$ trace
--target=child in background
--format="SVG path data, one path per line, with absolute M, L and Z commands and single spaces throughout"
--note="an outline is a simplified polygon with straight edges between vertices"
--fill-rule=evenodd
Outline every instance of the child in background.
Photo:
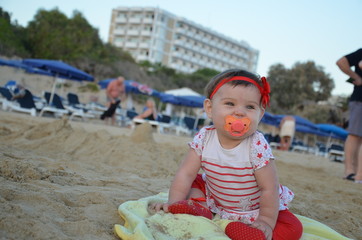
M 157 211 L 161 210 L 175 214 L 180 213 L 202 216 L 212 219 L 213 214 L 219 214 L 221 218 L 232 220 L 225 229 L 226 235 L 233 240 L 248 240 L 257 239 L 278 240 L 282 239 L 289 240 L 299 239 L 302 234 L 302 223 L 286 208 L 294 195 L 288 188 L 279 185 L 273 156 L 270 147 L 262 134 L 256 130 L 269 102 L 270 87 L 264 76 L 261 78 L 249 72 L 237 69 L 233 69 L 221 73 L 214 77 L 205 88 L 207 98 L 204 102 L 204 110 L 215 125 L 203 127 L 189 144 L 190 148 L 186 156 L 180 166 L 170 187 L 168 203 L 155 203 L 150 207 Z M 202 175 L 198 174 L 201 167 L 204 173 Z

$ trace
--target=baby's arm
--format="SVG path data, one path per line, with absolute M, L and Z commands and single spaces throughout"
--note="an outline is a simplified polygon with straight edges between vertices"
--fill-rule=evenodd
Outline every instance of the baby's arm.
M 267 239 L 272 239 L 272 233 L 276 223 L 278 215 L 279 209 L 279 184 L 275 164 L 272 159 L 269 164 L 255 171 L 255 176 L 261 192 L 260 201 L 260 209 L 259 216 L 252 226 L 257 228 L 263 231 Z
M 164 210 L 162 211 L 168 212 L 168 207 L 169 205 L 178 201 L 185 200 L 189 194 L 192 184 L 201 166 L 200 158 L 193 149 L 190 148 L 188 152 L 180 166 L 175 176 L 170 188 L 169 194 L 169 198 L 167 203 L 157 203 L 152 205 L 151 208 L 157 211 Z

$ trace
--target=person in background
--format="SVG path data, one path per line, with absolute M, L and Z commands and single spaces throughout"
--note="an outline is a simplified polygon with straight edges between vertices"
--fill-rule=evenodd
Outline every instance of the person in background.
M 347 127 L 348 135 L 344 146 L 345 158 L 344 162 L 345 164 L 345 174 L 344 178 L 348 180 L 354 181 L 357 183 L 362 183 L 362 48 L 357 50 L 340 58 L 336 63 L 342 72 L 349 76 L 348 82 L 353 84 L 354 86 L 352 94 L 349 100 L 349 112 L 348 129 Z M 352 67 L 355 67 L 353 72 Z
M 280 145 L 279 149 L 283 151 L 288 151 L 293 140 L 295 132 L 295 127 L 296 123 L 295 122 L 295 118 L 292 116 L 286 116 L 281 120 L 280 125 L 280 131 L 279 135 L 281 139 L 280 140 Z
M 12 95 L 12 100 L 19 99 L 19 98 L 23 98 L 25 96 L 26 92 L 24 86 L 20 85 L 22 84 L 17 84 L 13 90 L 11 91 Z
M 156 121 L 157 119 L 157 112 L 156 105 L 153 99 L 149 98 L 146 102 L 145 107 L 143 113 L 142 113 L 138 115 L 134 117 L 136 118 L 149 120 Z
M 269 102 L 270 87 L 265 77 L 260 77 L 252 73 L 238 69 L 231 69 L 216 75 L 206 86 L 206 99 L 204 103 L 204 108 L 213 125 L 203 127 L 189 144 L 189 149 L 175 176 L 170 188 L 168 203 L 154 203 L 149 206 L 151 210 L 169 212 L 176 214 L 180 213 L 206 217 L 211 220 L 216 213 L 223 219 L 233 220 L 225 228 L 226 235 L 233 240 L 279 240 L 283 239 L 294 240 L 300 239 L 303 229 L 302 225 L 298 218 L 288 210 L 288 205 L 294 195 L 288 188 L 279 184 L 273 155 L 270 147 L 262 134 L 256 130 Z M 198 174 L 201 167 L 203 174 Z
M 115 125 L 116 121 L 116 110 L 120 103 L 126 99 L 125 82 L 124 84 L 125 78 L 121 76 L 116 79 L 110 82 L 107 87 L 106 92 L 108 103 L 108 109 L 102 114 L 100 118 L 108 122 L 109 117 L 111 120 L 111 125 Z

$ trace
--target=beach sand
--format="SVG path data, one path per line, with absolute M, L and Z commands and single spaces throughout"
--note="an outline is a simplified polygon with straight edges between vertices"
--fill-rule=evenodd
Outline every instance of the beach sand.
M 133 133 L 130 129 L 106 126 L 102 124 L 75 121 L 70 122 L 65 119 L 42 118 L 21 114 L 0 111 L 0 239 L 118 239 L 113 230 L 114 224 L 122 224 L 123 220 L 118 216 L 117 209 L 119 205 L 129 200 L 134 200 L 167 191 L 174 174 L 187 149 L 187 142 L 192 138 L 155 134 L 148 124 L 140 125 Z M 326 224 L 345 236 L 355 239 L 361 239 L 362 233 L 361 211 L 362 207 L 362 184 L 357 184 L 342 179 L 343 171 L 343 164 L 313 155 L 274 150 L 280 181 L 284 185 L 288 186 L 296 194 L 291 206 L 292 212 L 312 218 Z

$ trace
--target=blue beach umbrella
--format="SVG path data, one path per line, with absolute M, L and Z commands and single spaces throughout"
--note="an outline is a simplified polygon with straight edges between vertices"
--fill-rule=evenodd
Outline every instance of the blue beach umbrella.
M 24 59 L 21 63 L 34 69 L 37 71 L 43 71 L 38 73 L 40 74 L 49 75 L 54 77 L 55 79 L 53 86 L 49 103 L 52 103 L 53 97 L 54 96 L 57 79 L 61 78 L 64 79 L 76 81 L 94 81 L 94 77 L 68 64 L 61 61 L 54 60 L 40 59 Z
M 280 119 L 274 115 L 268 112 L 265 112 L 263 118 L 261 120 L 262 123 L 274 126 L 278 126 L 280 122 Z
M 344 140 L 347 138 L 348 134 L 348 132 L 344 129 L 335 125 L 331 124 L 317 124 L 318 128 L 319 126 L 320 131 L 324 132 L 327 134 L 331 135 L 331 137 L 336 138 L 343 140 Z
M 184 106 L 188 107 L 201 108 L 203 107 L 203 103 L 206 97 L 204 96 L 177 96 L 170 94 L 164 93 L 160 93 L 160 100 L 165 103 L 169 103 L 175 105 Z
M 13 67 L 15 68 L 19 68 L 24 70 L 28 73 L 38 74 L 51 76 L 53 75 L 49 72 L 36 68 L 29 66 L 23 63 L 22 61 L 18 60 L 10 60 L 0 59 L 0 65 Z
M 55 77 L 60 78 L 71 80 L 80 81 L 94 81 L 94 77 L 76 68 L 61 61 L 54 60 L 40 59 L 25 59 L 21 62 L 24 64 L 31 67 L 42 70 L 50 74 Z

